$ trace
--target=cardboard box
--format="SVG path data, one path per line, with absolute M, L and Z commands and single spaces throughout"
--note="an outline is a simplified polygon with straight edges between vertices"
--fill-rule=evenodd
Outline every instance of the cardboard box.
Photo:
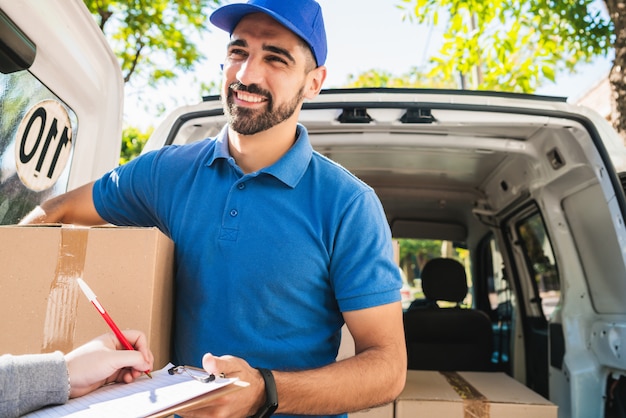
M 155 357 L 155 370 L 170 362 L 171 326 L 173 303 L 174 246 L 172 241 L 155 228 L 97 227 L 92 228 L 61 225 L 40 226 L 0 226 L 0 332 L 0 353 L 20 354 L 59 351 L 67 352 L 99 335 L 110 331 L 104 320 L 78 287 L 76 278 L 82 277 L 97 296 L 98 300 L 121 329 L 138 329 L 147 334 L 150 347 Z
M 503 373 L 475 372 L 445 372 L 408 370 L 406 387 L 395 402 L 395 418 L 442 417 L 453 418 L 457 417 L 504 418 L 530 417 L 535 418 L 557 418 L 557 406 L 553 404 L 514 379 Z
M 362 411 L 350 413 L 348 414 L 348 418 L 394 418 L 394 404 L 390 403 L 382 406 Z

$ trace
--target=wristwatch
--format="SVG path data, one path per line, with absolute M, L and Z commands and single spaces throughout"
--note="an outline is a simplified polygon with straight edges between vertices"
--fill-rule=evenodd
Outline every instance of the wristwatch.
M 263 368 L 256 368 L 261 374 L 264 380 L 265 384 L 265 391 L 266 399 L 264 404 L 256 413 L 252 418 L 266 418 L 271 417 L 278 407 L 278 397 L 274 377 L 271 370 Z

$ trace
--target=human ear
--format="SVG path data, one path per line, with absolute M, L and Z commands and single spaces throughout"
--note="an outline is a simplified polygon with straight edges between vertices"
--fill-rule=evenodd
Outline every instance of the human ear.
M 327 70 L 325 66 L 320 66 L 310 71 L 307 75 L 307 87 L 305 90 L 304 98 L 311 99 L 318 95 L 326 78 Z

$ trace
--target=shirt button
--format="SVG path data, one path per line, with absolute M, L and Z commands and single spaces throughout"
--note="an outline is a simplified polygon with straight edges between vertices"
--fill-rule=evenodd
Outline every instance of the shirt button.
M 239 190 L 241 190 L 245 189 L 246 185 L 245 187 L 245 183 L 239 183 L 237 187 L 238 187 Z
M 230 214 L 232 217 L 236 217 L 238 215 L 238 211 L 236 209 L 232 209 L 230 212 Z

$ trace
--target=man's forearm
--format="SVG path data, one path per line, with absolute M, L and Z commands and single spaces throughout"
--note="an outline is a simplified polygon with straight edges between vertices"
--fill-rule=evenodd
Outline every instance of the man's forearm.
M 93 201 L 92 188 L 94 183 L 90 183 L 76 189 L 52 198 L 42 203 L 25 216 L 19 223 L 20 225 L 31 224 L 54 223 L 60 223 L 84 225 L 100 225 L 106 223 L 100 216 L 96 210 Z
M 406 373 L 406 365 L 405 346 L 400 347 L 374 348 L 361 352 L 355 356 L 318 369 L 298 372 L 274 372 L 278 393 L 279 409 L 275 412 L 285 414 L 307 414 L 312 415 L 337 414 L 361 410 L 391 402 L 399 395 L 405 385 Z

